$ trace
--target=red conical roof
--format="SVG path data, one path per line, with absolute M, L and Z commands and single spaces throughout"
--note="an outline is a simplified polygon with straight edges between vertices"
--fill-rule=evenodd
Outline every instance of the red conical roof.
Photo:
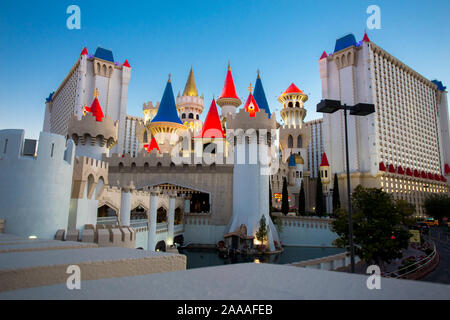
M 97 122 L 101 122 L 104 117 L 104 115 L 102 109 L 98 100 L 96 96 L 90 107 L 84 107 L 84 109 L 86 112 L 90 112 L 95 117 Z
M 221 123 L 217 108 L 214 97 L 205 120 L 202 130 L 201 137 L 204 138 L 224 138 L 224 134 Z
M 284 95 L 290 93 L 297 93 L 304 94 L 302 90 L 300 90 L 294 83 L 290 83 L 292 84 L 286 89 L 282 95 Z
M 127 60 L 126 59 L 123 65 L 124 66 L 130 68 L 131 68 Z
M 88 50 L 87 52 L 86 44 L 83 50 L 82 49 L 81 55 L 88 55 Z
M 328 56 L 326 52 L 327 51 L 323 51 L 323 52 L 319 60 L 323 60 L 322 59 L 327 57 Z
M 235 87 L 231 71 L 230 65 L 229 65 L 224 85 L 220 98 L 232 98 L 239 99 L 236 93 Z
M 152 137 L 152 139 L 150 143 L 151 144 L 144 144 L 144 149 L 146 149 L 149 154 L 153 149 L 159 150 L 157 151 L 160 153 L 161 153 L 158 145 L 156 141 L 155 137 Z
M 325 151 L 322 155 L 322 157 L 321 161 L 320 166 L 330 166 L 328 162 L 328 161 Z
M 368 38 L 366 31 L 364 34 L 364 36 L 362 40 L 364 42 L 370 42 L 369 36 Z
M 244 107 L 245 111 L 249 113 L 250 115 L 250 117 L 255 117 L 256 112 L 259 112 L 259 107 L 251 92 L 250 93 L 247 99 L 246 103 Z

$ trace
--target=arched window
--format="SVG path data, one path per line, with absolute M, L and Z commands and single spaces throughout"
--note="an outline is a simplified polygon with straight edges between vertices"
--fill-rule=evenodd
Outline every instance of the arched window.
M 184 112 L 182 115 L 182 119 L 185 119 L 186 118 L 186 114 Z
M 193 113 L 189 113 L 189 119 L 193 119 L 194 118 L 194 114 Z
M 199 115 L 197 113 L 196 118 L 198 121 L 199 119 Z
M 300 107 L 300 105 L 298 101 L 295 103 L 295 107 Z
M 293 138 L 290 134 L 288 137 L 288 148 L 293 148 Z
M 148 142 L 148 136 L 147 131 L 145 131 L 143 137 L 143 142 L 146 143 Z
M 297 138 L 297 148 L 302 148 L 302 138 L 300 134 Z
M 293 103 L 291 100 L 288 104 L 288 107 L 291 108 L 293 107 Z

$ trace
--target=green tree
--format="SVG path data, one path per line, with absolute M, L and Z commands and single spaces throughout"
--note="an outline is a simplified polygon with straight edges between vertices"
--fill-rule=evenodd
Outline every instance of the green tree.
M 401 215 L 402 220 L 402 224 L 407 227 L 408 227 L 416 223 L 417 219 L 413 216 L 415 212 L 415 205 L 412 204 L 403 199 L 397 199 L 396 201 L 395 199 L 395 204 L 397 212 Z
M 284 215 L 287 215 L 289 211 L 289 197 L 287 185 L 287 181 L 286 177 L 283 177 L 282 196 L 282 203 L 281 210 Z
M 324 204 L 324 200 L 323 189 L 321 179 L 320 177 L 317 178 L 316 191 L 316 204 L 315 211 L 317 216 L 323 216 L 325 211 Z
M 334 176 L 333 190 L 332 199 L 333 211 L 341 207 L 339 189 L 338 178 L 336 172 Z
M 306 211 L 305 208 L 306 207 L 305 194 L 303 180 L 301 182 L 301 186 L 299 194 L 299 203 L 298 207 L 299 213 L 300 216 L 304 216 Z
M 256 238 L 262 243 L 264 243 L 267 239 L 268 235 L 266 223 L 265 217 L 263 214 L 262 217 L 260 220 L 259 224 L 259 228 L 257 232 L 256 233 Z
M 444 217 L 450 218 L 450 199 L 448 195 L 444 194 L 432 194 L 426 198 L 423 204 L 423 206 L 427 215 L 436 219 L 441 222 Z
M 403 216 L 399 212 L 391 196 L 379 189 L 375 188 L 364 188 L 359 184 L 351 195 L 353 212 L 352 216 L 355 254 L 362 260 L 371 264 L 377 264 L 381 267 L 384 261 L 388 263 L 393 259 L 402 258 L 402 249 L 408 248 L 410 235 L 409 232 L 402 224 Z M 348 212 L 342 207 L 336 211 L 336 218 L 332 223 L 332 230 L 337 233 L 339 237 L 333 242 L 336 246 L 349 249 L 348 224 Z

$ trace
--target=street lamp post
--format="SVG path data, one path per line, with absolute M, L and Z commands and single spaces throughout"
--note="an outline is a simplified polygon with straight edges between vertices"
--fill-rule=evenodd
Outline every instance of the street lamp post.
M 326 113 L 333 113 L 339 110 L 344 110 L 345 136 L 346 163 L 347 183 L 348 210 L 349 230 L 349 241 L 351 261 L 351 272 L 354 273 L 355 271 L 355 257 L 354 252 L 353 231 L 352 212 L 350 188 L 350 177 L 349 160 L 348 139 L 347 116 L 347 110 L 350 111 L 350 115 L 363 116 L 373 113 L 375 109 L 373 104 L 359 103 L 353 106 L 342 105 L 341 101 L 337 100 L 323 99 L 317 106 L 317 112 Z

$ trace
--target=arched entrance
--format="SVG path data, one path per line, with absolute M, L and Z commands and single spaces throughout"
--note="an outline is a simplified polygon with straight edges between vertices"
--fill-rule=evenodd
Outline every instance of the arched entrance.
M 110 206 L 106 204 L 104 204 L 97 209 L 97 224 L 111 225 L 115 225 L 118 223 L 117 218 L 117 211 L 113 208 Z
M 167 222 L 167 210 L 163 207 L 161 207 L 157 209 L 157 223 L 160 223 Z
M 131 211 L 130 218 L 132 220 L 142 220 L 147 219 L 147 213 L 145 209 L 140 205 L 139 205 Z
M 158 242 L 155 247 L 155 251 L 161 251 L 165 252 L 166 250 L 166 244 L 164 240 L 162 240 Z

